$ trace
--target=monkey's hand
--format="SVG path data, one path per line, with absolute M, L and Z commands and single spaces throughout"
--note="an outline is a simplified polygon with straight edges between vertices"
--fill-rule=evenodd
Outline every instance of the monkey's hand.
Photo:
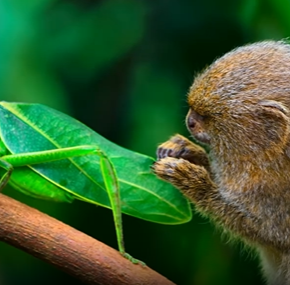
M 195 144 L 186 138 L 182 136 L 177 134 L 169 139 L 169 140 L 160 145 L 157 150 L 157 159 L 162 159 L 166 157 L 182 158 L 196 165 L 204 166 L 210 173 L 210 165 L 208 157 L 206 153 L 203 148 L 196 144 Z
M 166 157 L 162 159 L 157 161 L 152 167 L 154 172 L 157 176 L 163 180 L 167 181 L 182 191 L 184 195 L 191 199 L 193 202 L 197 203 L 202 200 L 206 193 L 211 190 L 214 186 L 214 184 L 211 180 L 208 171 L 202 166 L 197 165 L 193 164 L 186 160 L 182 158 Z
M 211 174 L 209 160 L 207 155 L 203 148 L 197 145 L 180 135 L 175 135 L 167 141 L 160 145 L 157 151 L 157 157 L 158 159 L 152 167 L 154 173 L 161 179 L 169 182 L 182 191 L 185 196 L 186 196 L 197 205 L 204 204 L 204 208 L 208 207 L 207 203 L 208 197 L 212 191 L 212 193 L 216 192 L 216 186 L 211 179 Z

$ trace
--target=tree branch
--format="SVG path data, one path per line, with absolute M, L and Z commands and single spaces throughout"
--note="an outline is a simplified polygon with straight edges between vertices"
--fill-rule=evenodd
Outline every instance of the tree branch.
M 147 285 L 174 285 L 173 283 L 148 267 L 133 264 L 129 261 L 121 256 L 119 252 L 73 228 L 41 212 L 0 193 L 0 240 L 8 243 L 29 253 L 34 256 L 54 265 L 60 269 L 88 284 L 109 285 L 136 285 L 140 284 Z

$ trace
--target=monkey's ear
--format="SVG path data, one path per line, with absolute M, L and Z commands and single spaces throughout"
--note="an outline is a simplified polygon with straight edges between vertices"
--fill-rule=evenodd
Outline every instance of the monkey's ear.
M 271 108 L 273 109 L 272 111 L 279 111 L 283 113 L 283 114 L 287 116 L 289 115 L 289 111 L 284 105 L 279 102 L 272 100 L 262 100 L 257 103 L 262 106 L 267 108 Z
M 259 117 L 262 119 L 265 130 L 266 135 L 275 145 L 275 143 L 285 147 L 288 141 L 290 130 L 290 121 L 289 119 L 290 113 L 287 107 L 285 107 L 282 103 L 272 100 L 262 100 L 258 102 L 259 109 L 258 112 Z

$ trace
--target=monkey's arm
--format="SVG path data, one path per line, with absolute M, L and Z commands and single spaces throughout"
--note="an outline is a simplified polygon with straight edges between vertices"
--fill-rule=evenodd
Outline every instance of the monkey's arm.
M 230 230 L 236 232 L 238 228 L 239 230 L 243 229 L 242 236 L 253 236 L 253 228 L 252 224 L 258 222 L 258 219 L 256 219 L 247 213 L 247 214 L 240 210 L 232 204 L 227 203 L 220 194 L 217 186 L 211 179 L 209 174 L 203 166 L 195 165 L 181 158 L 166 157 L 154 163 L 153 169 L 154 173 L 160 178 L 171 183 L 177 188 L 181 190 L 183 194 L 193 202 L 197 210 L 209 216 L 218 222 L 222 223 Z
M 202 164 L 196 165 L 185 159 L 180 157 L 182 153 L 175 144 L 176 149 L 166 149 L 173 146 L 177 139 L 183 138 L 180 136 L 175 136 L 165 143 L 161 145 L 157 153 L 160 159 L 154 164 L 153 169 L 156 175 L 172 184 L 183 192 L 195 205 L 197 210 L 207 215 L 230 231 L 240 235 L 249 241 L 267 246 L 273 246 L 285 251 L 290 249 L 290 240 L 283 237 L 289 236 L 290 232 L 285 233 L 288 229 L 288 219 L 280 219 L 283 212 L 279 213 L 279 207 L 283 202 L 279 196 L 277 201 L 270 200 L 269 202 L 277 204 L 277 211 L 269 213 L 269 206 L 262 203 L 263 197 L 260 192 L 255 195 L 252 190 L 248 199 L 244 199 L 247 194 L 243 193 L 242 199 L 238 196 L 234 198 L 230 195 L 230 199 L 220 193 L 229 193 L 228 189 L 220 189 L 211 178 L 209 173 Z M 196 152 L 202 157 L 194 160 L 198 162 L 204 161 L 203 155 L 199 152 Z M 254 205 L 262 204 L 260 208 Z M 169 153 L 171 157 L 165 156 Z M 188 155 L 190 152 L 184 151 Z M 192 148 L 196 146 L 189 141 L 193 145 Z
M 169 182 L 182 191 L 182 193 L 194 203 L 197 210 L 221 224 L 234 233 L 238 233 L 243 237 L 253 242 L 258 242 L 267 245 L 276 245 L 278 239 L 269 240 L 267 235 L 263 235 L 260 230 L 262 226 L 262 222 L 259 216 L 252 215 L 252 213 L 243 210 L 233 202 L 228 202 L 222 197 L 216 184 L 211 179 L 209 174 L 203 166 L 195 165 L 186 160 L 180 158 L 166 157 L 156 162 L 153 167 L 155 174 L 160 177 L 160 178 Z

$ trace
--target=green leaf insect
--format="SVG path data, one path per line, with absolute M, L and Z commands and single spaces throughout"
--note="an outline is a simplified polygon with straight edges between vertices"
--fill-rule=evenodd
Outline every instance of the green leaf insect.
M 188 202 L 179 191 L 169 184 L 158 179 L 151 173 L 150 168 L 154 160 L 147 156 L 123 148 L 107 140 L 83 124 L 67 115 L 46 106 L 38 104 L 0 102 L 0 191 L 4 188 L 7 183 L 16 189 L 32 197 L 62 202 L 70 202 L 77 199 L 112 209 L 114 218 L 119 249 L 122 255 L 128 257 L 124 250 L 121 212 L 148 221 L 165 224 L 179 224 L 187 222 L 191 219 L 191 210 Z

